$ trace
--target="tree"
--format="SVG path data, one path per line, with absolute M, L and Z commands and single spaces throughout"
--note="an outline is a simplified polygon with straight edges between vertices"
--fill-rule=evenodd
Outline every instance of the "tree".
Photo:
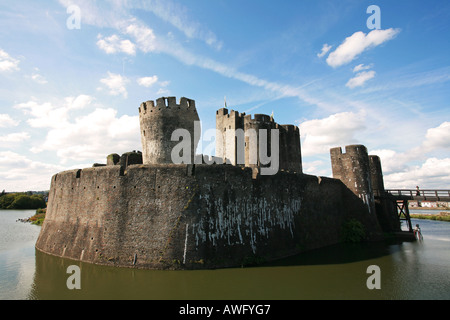
M 46 204 L 43 195 L 29 195 L 22 193 L 15 193 L 13 194 L 7 194 L 0 198 L 0 208 L 5 209 L 32 209 L 45 208 Z

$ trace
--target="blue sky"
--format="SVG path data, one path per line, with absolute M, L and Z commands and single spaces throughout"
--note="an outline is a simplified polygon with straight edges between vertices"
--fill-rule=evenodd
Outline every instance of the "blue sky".
M 300 126 L 304 173 L 331 177 L 330 148 L 358 143 L 366 145 L 370 153 L 381 156 L 386 187 L 391 188 L 450 188 L 450 5 L 448 1 L 211 1 L 135 1 L 131 0 L 99 1 L 75 0 L 31 1 L 3 1 L 0 5 L 0 188 L 9 191 L 47 190 L 53 174 L 63 170 L 89 167 L 95 162 L 105 163 L 107 154 L 141 150 L 137 109 L 141 102 L 164 96 L 188 97 L 195 100 L 204 131 L 215 127 L 215 111 L 223 106 L 225 97 L 229 108 L 242 112 L 272 114 L 279 124 L 294 124 Z M 380 7 L 380 29 L 370 29 L 366 21 L 373 15 L 366 10 L 371 4 Z

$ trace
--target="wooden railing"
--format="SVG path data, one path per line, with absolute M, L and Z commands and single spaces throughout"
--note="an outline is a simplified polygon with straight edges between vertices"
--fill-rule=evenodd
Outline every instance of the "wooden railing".
M 422 190 L 410 189 L 389 189 L 384 191 L 395 197 L 409 197 L 413 200 L 430 201 L 450 201 L 450 190 L 432 190 L 426 189 Z

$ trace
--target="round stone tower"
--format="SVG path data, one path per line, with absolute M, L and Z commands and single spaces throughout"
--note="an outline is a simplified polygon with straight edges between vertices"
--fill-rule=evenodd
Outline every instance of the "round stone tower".
M 372 190 L 371 172 L 369 158 L 367 148 L 363 145 L 350 145 L 345 147 L 346 153 L 342 153 L 342 148 L 339 147 L 330 149 L 332 168 L 333 178 L 339 179 L 360 198 L 364 201 L 368 207 L 370 213 L 375 213 L 373 189 Z
M 190 164 L 194 163 L 195 152 L 200 138 L 200 131 L 195 129 L 197 124 L 200 130 L 199 117 L 195 105 L 195 101 L 182 97 L 177 105 L 175 97 L 161 97 L 156 100 L 156 105 L 154 101 L 143 102 L 139 108 L 140 129 L 141 133 L 143 164 L 163 164 L 174 163 L 172 159 L 172 151 L 176 145 L 180 143 L 179 136 L 174 137 L 174 141 L 172 141 L 172 134 L 178 129 L 185 129 L 189 133 L 190 145 Z

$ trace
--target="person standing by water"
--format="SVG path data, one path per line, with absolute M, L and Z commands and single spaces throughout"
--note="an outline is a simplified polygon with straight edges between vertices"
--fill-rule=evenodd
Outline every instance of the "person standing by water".
M 419 224 L 416 224 L 415 228 L 414 229 L 414 235 L 417 240 L 423 240 L 423 237 L 421 233 L 421 228 L 420 230 Z

